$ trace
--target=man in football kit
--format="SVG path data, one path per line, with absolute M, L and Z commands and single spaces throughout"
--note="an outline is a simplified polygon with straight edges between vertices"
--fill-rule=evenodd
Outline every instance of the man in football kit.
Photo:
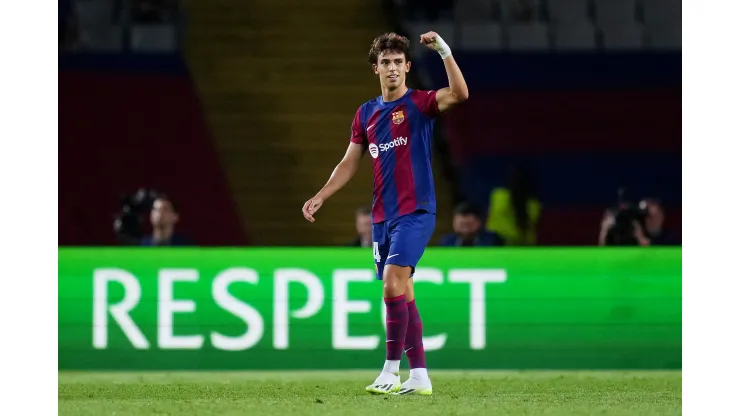
M 359 107 L 352 123 L 349 148 L 323 188 L 303 205 L 303 215 L 310 223 L 315 221 L 314 216 L 326 200 L 348 183 L 353 176 L 364 153 L 369 152 L 372 159 L 374 178 L 372 209 L 373 254 L 378 279 L 383 281 L 383 292 L 386 309 L 386 361 L 379 377 L 365 389 L 373 394 L 432 394 L 432 384 L 427 372 L 422 337 L 422 326 L 414 295 L 412 275 L 434 230 L 436 218 L 436 202 L 431 163 L 433 125 L 435 118 L 468 98 L 467 84 L 445 41 L 436 32 L 428 32 L 420 36 L 420 42 L 441 55 L 448 77 L 449 87 L 434 91 L 410 90 L 406 85 L 406 76 L 411 66 L 409 59 L 409 40 L 394 33 L 383 34 L 373 41 L 369 55 L 369 61 L 375 74 L 379 76 L 382 94 Z M 401 385 L 399 372 L 401 356 L 405 350 L 411 370 L 409 379 Z

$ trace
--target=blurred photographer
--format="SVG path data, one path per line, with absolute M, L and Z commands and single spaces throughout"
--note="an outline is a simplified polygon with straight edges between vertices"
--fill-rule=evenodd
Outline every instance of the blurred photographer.
M 152 226 L 152 233 L 141 240 L 141 246 L 182 246 L 189 245 L 188 239 L 175 232 L 175 227 L 179 219 L 179 214 L 175 205 L 170 198 L 160 195 L 154 200 L 150 214 L 150 222 Z
M 172 200 L 153 189 L 142 188 L 132 195 L 127 195 L 121 198 L 121 208 L 114 221 L 114 230 L 120 243 L 127 245 L 159 246 L 174 245 L 188 245 L 187 239 L 175 232 L 175 227 L 179 220 L 179 214 Z M 142 229 L 146 216 L 152 227 L 152 234 L 145 237 Z
M 650 241 L 645 234 L 644 228 L 640 220 L 634 218 L 630 215 L 622 212 L 609 209 L 603 215 L 599 237 L 599 246 L 646 246 L 650 245 Z
M 640 246 L 673 245 L 677 243 L 670 233 L 664 227 L 665 216 L 663 206 L 656 199 L 645 199 L 634 205 L 622 201 L 620 190 L 620 202 L 617 208 L 607 210 L 603 216 L 598 241 L 600 246 Z
M 136 193 L 123 196 L 120 202 L 120 210 L 116 216 L 114 222 L 114 231 L 120 243 L 126 245 L 139 245 L 143 236 L 142 227 L 145 216 L 149 216 L 151 210 L 154 202 L 158 195 L 156 190 L 145 188 L 140 188 Z
M 644 228 L 646 237 L 649 241 L 651 245 L 657 246 L 676 245 L 680 245 L 679 241 L 670 230 L 665 227 L 665 210 L 662 204 L 656 199 L 645 199 L 639 204 L 645 213 L 645 224 Z

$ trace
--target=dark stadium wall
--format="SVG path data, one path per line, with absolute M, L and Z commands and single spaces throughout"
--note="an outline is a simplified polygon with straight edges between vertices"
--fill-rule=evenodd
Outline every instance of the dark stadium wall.
M 210 246 L 248 244 L 247 235 L 238 217 L 200 108 L 199 101 L 185 67 L 178 58 L 157 57 L 129 59 L 125 56 L 109 57 L 77 56 L 59 60 L 59 245 L 103 245 L 116 244 L 112 221 L 119 208 L 119 195 L 133 193 L 140 187 L 151 187 L 171 195 L 181 211 L 181 231 L 199 245 Z

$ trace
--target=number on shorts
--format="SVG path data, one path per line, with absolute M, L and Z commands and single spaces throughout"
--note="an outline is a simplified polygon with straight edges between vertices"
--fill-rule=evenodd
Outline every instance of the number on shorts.
M 377 263 L 381 261 L 381 256 L 379 252 L 379 247 L 378 242 L 373 242 L 373 254 L 375 262 Z

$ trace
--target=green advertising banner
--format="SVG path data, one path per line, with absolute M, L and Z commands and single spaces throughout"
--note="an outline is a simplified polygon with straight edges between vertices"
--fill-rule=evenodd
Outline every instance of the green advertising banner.
M 114 370 L 283 369 L 381 368 L 384 358 L 384 311 L 381 282 L 375 280 L 371 251 L 362 248 L 257 248 L 235 249 L 151 248 L 59 248 L 59 368 L 69 370 L 98 369 Z M 428 365 L 433 368 L 478 369 L 681 369 L 681 248 L 486 249 L 470 248 L 460 249 L 428 248 L 414 276 L 417 302 L 423 322 Z

